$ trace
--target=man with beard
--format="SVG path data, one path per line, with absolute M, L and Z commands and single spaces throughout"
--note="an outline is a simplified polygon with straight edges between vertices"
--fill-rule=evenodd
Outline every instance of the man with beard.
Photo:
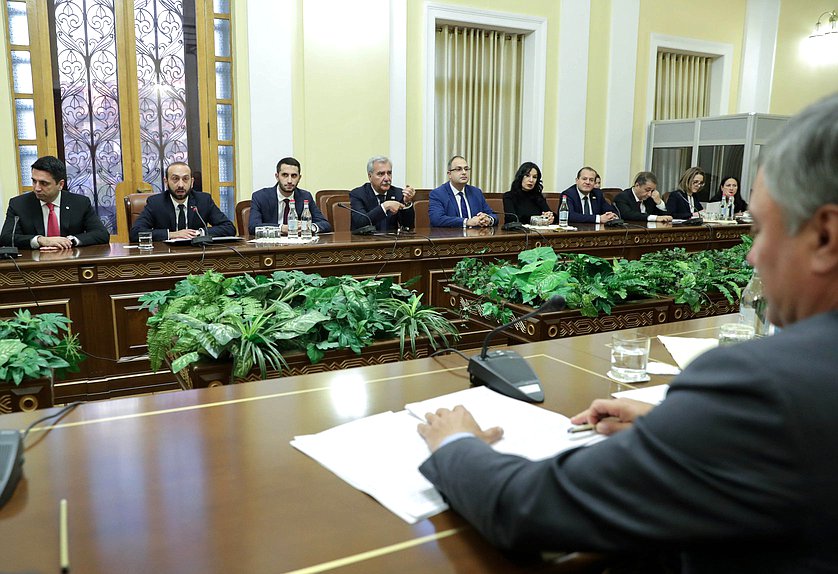
M 294 201 L 298 221 L 304 209 L 304 202 L 308 200 L 309 208 L 312 218 L 312 233 L 330 232 L 332 227 L 315 203 L 312 195 L 308 191 L 298 188 L 301 177 L 301 167 L 299 161 L 292 157 L 287 157 L 280 160 L 277 164 L 275 177 L 278 185 L 261 189 L 253 193 L 248 225 L 250 235 L 254 235 L 257 226 L 268 225 L 279 226 L 281 221 L 282 234 L 288 234 L 287 226 L 290 201 Z
M 137 242 L 140 231 L 152 231 L 152 241 L 164 241 L 168 239 L 191 239 L 197 236 L 207 234 L 213 237 L 236 235 L 235 227 L 229 219 L 215 204 L 210 194 L 192 190 L 193 180 L 190 167 L 185 162 L 173 162 L 166 170 L 167 191 L 149 197 L 145 207 L 129 232 L 130 242 Z
M 456 155 L 449 160 L 447 171 L 449 181 L 432 190 L 429 197 L 429 218 L 432 227 L 491 227 L 498 224 L 498 218 L 487 202 L 481 189 L 468 184 L 471 169 L 466 160 L 462 156 Z
M 78 246 L 109 243 L 109 234 L 86 196 L 65 191 L 66 167 L 62 161 L 52 156 L 44 156 L 31 165 L 33 191 L 15 197 L 10 200 L 0 242 L 3 246 L 13 244 L 20 249 L 39 249 L 43 251 L 54 251 L 68 249 Z

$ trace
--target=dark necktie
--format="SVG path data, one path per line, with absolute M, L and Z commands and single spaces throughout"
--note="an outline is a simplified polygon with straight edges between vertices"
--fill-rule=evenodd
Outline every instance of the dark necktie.
M 282 224 L 284 225 L 288 225 L 288 221 L 290 206 L 290 199 L 286 198 L 282 200 L 284 204 L 283 219 Z
M 638 211 L 643 211 L 642 208 L 642 203 L 641 201 L 637 201 L 637 205 Z
M 187 228 L 185 208 L 185 205 L 179 203 L 178 208 L 178 214 L 177 229 L 182 230 Z
M 46 203 L 49 210 L 48 218 L 47 237 L 56 237 L 60 236 L 60 232 L 58 220 L 57 216 L 54 210 L 55 207 L 53 203 Z
M 589 198 L 586 194 L 583 198 L 583 214 L 590 215 L 592 214 L 590 205 Z
M 459 192 L 459 201 L 461 213 L 463 218 L 468 219 L 469 217 L 468 205 L 467 204 L 464 192 Z

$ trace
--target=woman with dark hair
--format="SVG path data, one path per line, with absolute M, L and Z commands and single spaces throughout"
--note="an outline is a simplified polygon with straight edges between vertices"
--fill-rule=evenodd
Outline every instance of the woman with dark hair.
M 721 181 L 717 195 L 711 200 L 715 202 L 720 202 L 723 197 L 733 198 L 734 206 L 734 215 L 739 216 L 748 210 L 748 204 L 743 200 L 738 192 L 740 187 L 739 179 L 734 176 L 725 176 Z
M 679 188 L 671 192 L 666 202 L 666 210 L 676 219 L 688 220 L 694 217 L 700 217 L 700 212 L 704 209 L 695 194 L 699 193 L 705 184 L 705 172 L 699 167 L 689 167 L 682 175 L 679 181 Z
M 505 223 L 519 222 L 523 224 L 529 224 L 531 216 L 546 216 L 549 225 L 553 223 L 554 215 L 542 193 L 543 186 L 540 168 L 534 162 L 524 162 L 518 169 L 509 191 L 503 194 L 503 203 L 505 215 Z

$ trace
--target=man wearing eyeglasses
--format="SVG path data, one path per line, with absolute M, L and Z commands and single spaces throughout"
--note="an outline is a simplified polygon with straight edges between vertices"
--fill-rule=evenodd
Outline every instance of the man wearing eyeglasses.
M 465 159 L 461 156 L 454 156 L 448 163 L 448 182 L 433 190 L 429 197 L 429 218 L 432 227 L 489 227 L 497 225 L 498 217 L 485 200 L 482 190 L 474 186 L 468 185 L 471 169 Z

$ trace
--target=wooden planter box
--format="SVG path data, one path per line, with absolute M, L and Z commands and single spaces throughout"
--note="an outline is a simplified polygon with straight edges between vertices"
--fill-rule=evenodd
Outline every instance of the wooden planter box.
M 417 358 L 427 357 L 433 350 L 427 338 L 416 339 L 416 354 L 411 353 L 409 341 L 405 342 L 405 354 L 403 358 L 399 355 L 399 341 L 394 339 L 376 342 L 362 350 L 360 356 L 350 349 L 340 349 L 327 351 L 323 360 L 316 364 L 311 364 L 305 352 L 290 352 L 284 355 L 289 366 L 280 372 L 270 370 L 265 374 L 267 379 L 330 371 L 362 366 L 388 363 Z M 182 389 L 207 388 L 230 384 L 263 380 L 257 367 L 245 377 L 232 380 L 232 360 L 225 359 L 216 361 L 208 360 L 195 363 L 178 372 L 174 373 Z M 171 368 L 171 362 L 167 359 L 167 363 Z
M 6 414 L 14 412 L 27 412 L 54 406 L 53 383 L 52 378 L 42 378 L 38 379 L 28 379 L 21 382 L 20 387 L 11 382 L 0 382 L 0 414 Z
M 714 316 L 732 313 L 737 313 L 739 310 L 739 299 L 735 298 L 733 303 L 730 303 L 723 294 L 719 293 L 708 294 L 709 301 L 702 301 L 698 310 L 694 311 L 686 304 L 676 304 L 673 299 L 670 310 L 670 320 L 671 322 Z
M 672 299 L 657 298 L 640 300 L 627 304 L 614 307 L 609 315 L 602 314 L 596 317 L 584 317 L 579 310 L 570 310 L 550 312 L 516 323 L 505 333 L 507 337 L 519 342 L 531 342 L 632 328 L 646 327 L 668 322 Z M 485 299 L 460 286 L 449 284 L 449 294 L 447 305 L 458 313 L 470 315 L 472 321 L 490 327 L 494 327 L 500 324 L 497 320 L 483 316 L 481 307 Z M 505 302 L 505 306 L 511 310 L 516 318 L 534 310 L 530 306 Z

